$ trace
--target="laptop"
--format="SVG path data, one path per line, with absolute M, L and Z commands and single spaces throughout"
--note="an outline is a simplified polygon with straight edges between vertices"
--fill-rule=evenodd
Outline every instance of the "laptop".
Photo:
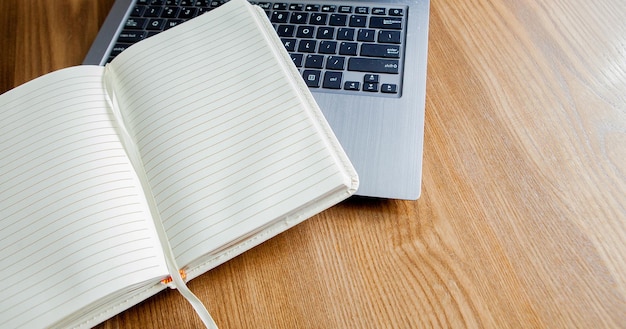
M 250 1 L 264 9 L 337 137 L 348 155 L 359 175 L 360 185 L 357 195 L 369 197 L 414 200 L 420 198 L 421 186 L 428 26 L 429 16 L 429 0 L 384 0 L 362 1 L 340 0 L 278 0 L 274 1 Z M 116 0 L 85 59 L 83 64 L 104 65 L 132 44 L 220 6 L 228 0 Z

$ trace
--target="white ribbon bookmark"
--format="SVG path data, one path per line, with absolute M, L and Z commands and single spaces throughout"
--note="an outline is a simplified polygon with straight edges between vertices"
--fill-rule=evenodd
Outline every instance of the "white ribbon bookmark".
M 103 84 L 106 92 L 108 102 L 114 117 L 119 126 L 119 130 L 120 138 L 128 156 L 137 174 L 146 198 L 161 245 L 170 277 L 171 281 L 166 279 L 164 283 L 173 289 L 177 289 L 192 306 L 204 324 L 209 329 L 218 329 L 217 325 L 199 298 L 196 297 L 186 285 L 185 281 L 182 276 L 180 268 L 177 264 L 164 227 L 163 227 L 160 214 L 146 175 L 141 157 L 136 145 L 127 130 L 120 110 L 118 104 L 114 88 L 111 85 L 111 81 L 115 74 L 109 65 L 106 64 Z
M 184 279 L 179 271 L 175 271 L 174 270 L 175 274 L 171 276 L 172 282 L 168 283 L 169 288 L 177 289 L 183 296 L 192 306 L 204 324 L 207 329 L 218 329 L 218 328 L 212 317 L 199 298 L 196 297 L 186 285 Z

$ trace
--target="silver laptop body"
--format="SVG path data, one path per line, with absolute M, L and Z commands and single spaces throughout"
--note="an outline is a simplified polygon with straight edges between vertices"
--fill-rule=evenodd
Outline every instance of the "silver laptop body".
M 405 39 L 402 45 L 404 53 L 402 71 L 400 75 L 402 89 L 394 95 L 388 95 L 347 92 L 343 90 L 325 90 L 321 88 L 311 88 L 313 95 L 359 174 L 360 186 L 357 195 L 372 197 L 413 200 L 419 198 L 421 191 L 422 157 L 423 150 L 425 95 L 429 9 L 429 0 L 329 1 L 322 0 L 302 1 L 286 1 L 291 4 L 332 4 L 338 6 L 356 6 L 396 5 L 406 9 L 404 16 L 406 27 L 404 31 Z M 136 0 L 117 0 L 113 6 L 85 59 L 83 64 L 105 65 L 109 58 L 109 54 L 115 45 L 118 34 L 122 31 Z

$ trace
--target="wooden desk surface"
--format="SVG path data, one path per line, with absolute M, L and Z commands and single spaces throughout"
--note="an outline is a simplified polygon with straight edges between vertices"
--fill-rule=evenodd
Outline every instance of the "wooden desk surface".
M 423 186 L 423 195 L 417 202 L 354 199 L 337 206 L 190 282 L 191 289 L 201 298 L 221 328 L 329 328 L 528 327 L 559 328 L 626 327 L 626 1 L 588 0 L 554 1 L 530 0 L 431 1 Z M 3 0 L 0 5 L 3 24 L 0 41 L 0 93 L 55 69 L 80 64 L 113 0 Z M 192 309 L 176 291 L 167 291 L 103 323 L 100 328 L 176 328 L 201 326 Z

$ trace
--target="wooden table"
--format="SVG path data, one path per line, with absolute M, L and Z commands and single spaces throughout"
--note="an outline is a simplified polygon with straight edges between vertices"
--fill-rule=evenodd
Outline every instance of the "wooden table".
M 431 1 L 423 186 L 423 195 L 417 202 L 352 198 L 190 282 L 191 289 L 201 298 L 221 328 L 405 328 L 460 327 L 495 328 L 626 327 L 626 2 L 619 0 L 585 0 L 553 1 L 531 0 Z M 3 0 L 0 5 L 2 19 L 0 93 L 55 69 L 80 64 L 113 0 Z M 166 291 L 102 324 L 99 328 L 186 328 L 202 325 L 189 305 L 176 291 Z

